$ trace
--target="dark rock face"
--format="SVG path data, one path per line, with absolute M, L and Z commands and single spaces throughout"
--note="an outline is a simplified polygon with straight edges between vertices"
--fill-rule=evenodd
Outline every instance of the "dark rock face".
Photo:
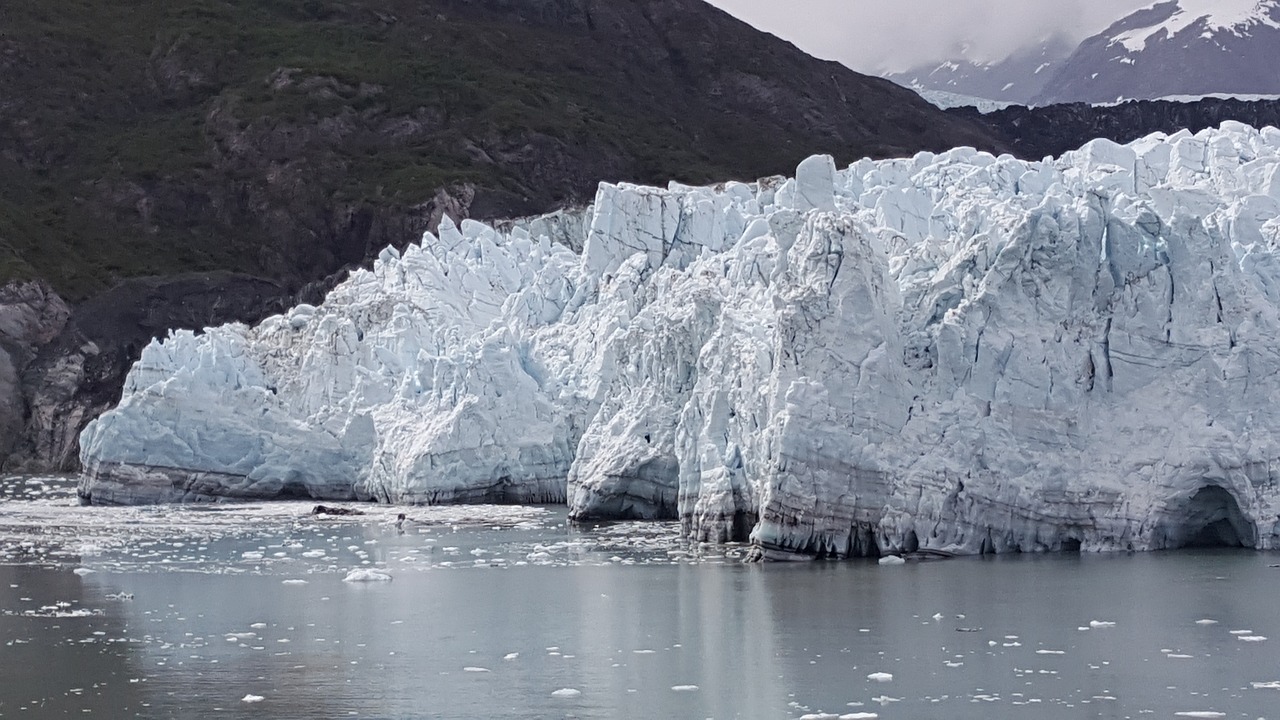
M 370 259 L 387 244 L 403 248 L 443 215 L 489 219 L 528 215 L 590 201 L 599 181 L 705 182 L 789 172 L 810 153 L 831 153 L 843 161 L 967 145 L 1000 150 L 979 125 L 943 113 L 892 83 L 809 57 L 790 44 L 754 29 L 699 0 L 363 0 L 356 2 L 267 3 L 229 0 L 213 8 L 198 0 L 141 0 L 126 5 L 55 8 L 26 3 L 0 9 L 0 99 L 0 184 L 11 201 L 0 206 L 0 281 L 5 281 L 6 253 L 19 274 L 44 278 L 69 301 L 79 301 L 130 277 L 207 270 L 236 271 L 277 281 L 291 290 Z
M 1238 121 L 1255 127 L 1280 126 L 1280 101 L 1252 101 L 1205 99 L 1190 103 L 1162 101 L 1133 101 L 1113 106 L 1093 106 L 1080 103 L 1031 108 L 1016 106 L 982 115 L 972 108 L 956 108 L 946 112 L 959 116 L 982 121 L 1019 157 L 1036 159 L 1072 150 L 1095 138 L 1106 138 L 1123 144 L 1156 132 L 1172 133 L 1185 128 L 1193 132 L 1220 125 L 1225 121 Z
M 22 440 L 26 410 L 23 376 L 41 349 L 55 339 L 62 331 L 71 313 L 70 309 L 44 282 L 35 281 L 10 284 L 0 289 L 0 458 L 8 456 Z

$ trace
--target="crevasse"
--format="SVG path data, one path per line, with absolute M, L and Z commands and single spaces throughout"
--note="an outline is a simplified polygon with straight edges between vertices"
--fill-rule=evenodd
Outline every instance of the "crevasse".
M 318 307 L 302 306 L 253 327 L 230 325 L 153 341 L 131 371 L 120 404 L 83 431 L 81 497 L 98 504 L 293 497 L 400 502 L 567 502 L 575 518 L 679 518 L 690 539 L 752 541 L 761 556 L 878 554 L 929 548 L 957 552 L 1150 549 L 1205 543 L 1270 548 L 1280 546 L 1280 131 L 1228 124 L 1199 134 L 1154 135 L 1123 147 L 1100 139 L 1055 161 L 1027 162 L 964 149 L 837 168 L 826 156 L 804 161 L 795 176 L 704 188 L 604 185 L 584 217 L 522 223 L 506 234 L 472 221 L 442 226 L 402 254 L 387 249 L 371 270 L 355 272 Z

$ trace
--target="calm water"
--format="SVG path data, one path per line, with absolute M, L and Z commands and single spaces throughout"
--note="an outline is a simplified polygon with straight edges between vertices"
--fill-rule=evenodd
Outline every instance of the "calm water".
M 884 719 L 1218 717 L 1280 720 L 1280 567 L 1280 555 L 1239 552 L 1186 552 L 1134 555 L 977 558 L 882 567 L 866 562 L 742 565 L 736 548 L 698 551 L 681 545 L 671 524 L 614 524 L 573 531 L 560 510 L 544 508 L 411 509 L 415 520 L 401 534 L 393 525 L 395 508 L 372 508 L 362 517 L 316 519 L 307 504 L 248 505 L 225 508 L 100 509 L 75 507 L 67 482 L 11 478 L 0 484 L 0 717 L 106 716 L 110 717 L 395 718 L 795 718 L 825 714 Z M 348 582 L 355 569 L 379 570 L 392 581 Z

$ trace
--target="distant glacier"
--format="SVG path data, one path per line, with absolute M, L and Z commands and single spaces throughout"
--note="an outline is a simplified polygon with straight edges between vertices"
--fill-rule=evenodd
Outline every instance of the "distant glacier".
M 449 223 L 400 255 L 387 249 L 371 270 L 355 272 L 318 307 L 302 306 L 253 327 L 230 325 L 153 341 L 131 371 L 120 404 L 83 431 L 81 498 L 103 504 L 270 498 L 358 499 L 397 503 L 566 502 L 575 518 L 679 518 L 688 538 L 705 541 L 750 540 L 758 556 L 857 556 L 930 549 L 959 553 L 1155 549 L 1195 544 L 1280 548 L 1280 131 L 1229 123 L 1214 131 L 1151 136 L 1126 146 L 1099 139 L 1054 161 L 1028 162 L 966 149 L 836 168 L 827 156 L 807 159 L 790 179 L 664 189 L 605 183 L 588 211 L 519 223 L 507 233 L 476 222 Z

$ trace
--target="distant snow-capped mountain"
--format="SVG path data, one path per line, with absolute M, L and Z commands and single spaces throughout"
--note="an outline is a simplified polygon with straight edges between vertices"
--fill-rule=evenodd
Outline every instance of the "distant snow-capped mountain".
M 1061 63 L 1073 52 L 1074 46 L 1062 36 L 1055 36 L 1039 44 L 1028 47 L 996 62 L 983 62 L 965 58 L 963 49 L 957 59 L 922 65 L 903 72 L 884 75 L 890 80 L 918 91 L 941 93 L 1009 103 L 1025 104 L 1041 94 Z
M 1126 99 L 1149 99 L 1170 96 L 1201 96 L 1210 94 L 1271 95 L 1280 93 L 1280 0 L 1167 0 L 1136 11 L 1081 43 L 1034 98 L 1036 104 L 1071 102 L 1103 103 Z
M 1133 99 L 1198 98 L 1207 96 L 1274 97 L 1280 94 L 1280 0 L 1160 0 L 1122 17 L 1105 30 L 1076 45 L 1060 36 L 1031 45 L 998 62 L 979 62 L 968 58 L 967 48 L 962 48 L 951 59 L 884 76 L 917 91 L 936 104 L 947 106 L 957 104 L 983 105 L 985 101 L 1037 105 L 1073 102 L 1101 104 Z

